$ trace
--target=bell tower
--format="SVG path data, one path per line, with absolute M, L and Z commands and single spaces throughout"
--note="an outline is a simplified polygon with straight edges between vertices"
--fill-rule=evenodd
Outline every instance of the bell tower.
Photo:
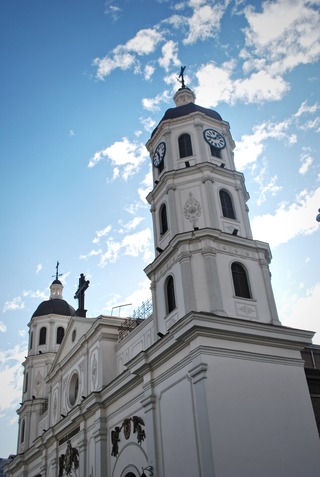
M 215 111 L 195 104 L 195 94 L 182 82 L 182 87 L 173 95 L 176 107 L 168 109 L 146 144 L 152 161 L 154 186 L 147 199 L 151 207 L 156 258 L 145 270 L 151 281 L 156 332 L 166 333 L 173 324 L 190 312 L 206 312 L 224 316 L 267 323 L 279 324 L 271 283 L 269 268 L 271 254 L 268 244 L 253 239 L 248 214 L 247 202 L 249 198 L 243 174 L 235 170 L 234 153 L 235 144 L 230 131 L 230 125 Z

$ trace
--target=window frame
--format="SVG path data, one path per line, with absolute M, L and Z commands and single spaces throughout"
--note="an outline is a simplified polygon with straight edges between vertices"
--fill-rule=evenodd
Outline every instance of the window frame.
M 169 314 L 176 309 L 176 301 L 175 292 L 174 277 L 171 275 L 169 275 L 166 280 L 165 284 L 166 304 L 166 308 L 167 314 Z
M 248 276 L 248 272 L 246 268 L 242 263 L 236 261 L 231 263 L 231 271 L 233 284 L 234 294 L 237 298 L 252 299 L 252 294 L 249 277 Z M 237 270 L 234 268 L 237 267 Z
M 186 157 L 187 157 L 193 156 L 193 151 L 191 135 L 188 133 L 182 133 L 184 134 L 179 135 L 178 140 L 179 158 L 182 159 Z
M 224 189 L 220 189 L 219 192 L 219 196 L 222 213 L 223 217 L 228 219 L 237 220 L 236 218 L 235 209 L 234 207 L 232 195 L 228 190 Z

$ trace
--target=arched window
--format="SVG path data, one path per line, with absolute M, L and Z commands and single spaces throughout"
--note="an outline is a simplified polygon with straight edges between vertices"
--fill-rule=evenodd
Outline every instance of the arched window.
M 23 420 L 21 426 L 20 439 L 20 443 L 23 443 L 24 442 L 25 430 L 25 420 Z
M 40 330 L 39 341 L 39 345 L 43 345 L 46 344 L 46 335 L 47 331 L 46 327 L 42 327 Z
M 166 208 L 166 204 L 162 204 L 161 208 L 160 209 L 160 233 L 163 235 L 168 229 L 167 212 Z
M 169 313 L 175 309 L 176 307 L 175 294 L 174 285 L 174 281 L 172 276 L 169 276 L 166 282 L 166 293 L 167 309 L 167 313 Z
M 245 269 L 240 263 L 236 262 L 233 262 L 231 268 L 235 294 L 236 296 L 244 298 L 251 298 L 251 296 L 249 284 L 246 270 Z
M 219 194 L 220 198 L 223 216 L 231 219 L 235 219 L 235 215 L 231 196 L 226 190 L 220 190 Z
M 180 158 L 182 158 L 193 155 L 192 147 L 191 138 L 189 134 L 184 134 L 180 136 L 178 140 L 179 148 L 179 152 Z
M 60 326 L 60 327 L 57 328 L 57 332 L 56 341 L 57 344 L 61 344 L 62 341 L 64 336 L 64 328 Z

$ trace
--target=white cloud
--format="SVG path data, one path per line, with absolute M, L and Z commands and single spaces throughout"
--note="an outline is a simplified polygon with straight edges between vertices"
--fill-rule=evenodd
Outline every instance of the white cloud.
M 204 106 L 209 107 L 214 106 L 223 101 L 230 104 L 234 104 L 238 101 L 246 103 L 260 103 L 266 101 L 273 101 L 281 99 L 288 90 L 290 86 L 280 76 L 272 75 L 264 71 L 253 73 L 248 78 L 233 79 L 232 75 L 235 68 L 235 62 L 231 61 L 223 64 L 220 68 L 211 63 L 202 66 L 196 74 L 198 81 L 198 85 L 195 89 L 198 102 Z
M 162 36 L 159 32 L 154 29 L 142 29 L 131 39 L 123 46 L 117 46 L 116 51 L 120 51 L 123 49 L 127 51 L 133 52 L 139 55 L 146 55 L 152 53 L 155 49 L 158 43 L 162 40 Z
M 7 331 L 7 327 L 1 320 L 0 322 L 0 334 L 1 332 L 4 333 Z
M 267 177 L 267 165 L 266 161 L 263 161 L 263 164 L 259 171 L 255 170 L 255 174 L 254 181 L 259 185 L 258 198 L 256 201 L 257 205 L 260 205 L 266 201 L 268 195 L 274 196 L 283 188 L 277 185 L 277 181 L 278 179 L 276 175 L 270 178 Z
M 102 237 L 106 235 L 112 230 L 112 226 L 110 225 L 109 225 L 100 230 L 101 231 L 96 231 L 96 235 L 94 239 L 93 238 L 93 243 L 99 243 L 101 237 Z
M 121 228 L 119 231 L 119 233 L 123 234 L 124 233 L 131 230 L 134 230 L 145 218 L 140 216 L 136 216 L 138 217 L 135 217 L 127 223 L 125 224 L 121 224 Z
M 24 309 L 25 305 L 26 304 L 22 301 L 22 297 L 20 296 L 16 297 L 10 301 L 6 301 L 3 308 L 3 313 L 7 312 L 8 311 L 12 311 Z
M 313 286 L 305 291 L 304 295 L 296 294 L 284 297 L 279 307 L 279 317 L 283 325 L 303 329 L 311 330 L 317 332 L 313 342 L 319 342 L 320 338 L 320 324 L 318 316 L 318 311 L 320 307 L 320 281 Z
M 154 67 L 151 65 L 146 65 L 144 69 L 144 78 L 147 80 L 149 80 L 152 76 L 155 71 L 155 67 Z
M 308 106 L 307 101 L 304 101 L 300 106 L 298 110 L 294 115 L 295 117 L 299 117 L 304 114 L 311 114 L 317 112 L 318 109 L 320 109 L 320 105 L 319 103 L 315 103 L 312 105 Z
M 140 121 L 146 131 L 149 132 L 153 130 L 156 124 L 156 122 L 150 117 L 146 118 L 140 118 Z
M 5 350 L 0 352 L 0 377 L 1 387 L 0 416 L 2 417 L 6 411 L 14 411 L 21 397 L 21 393 L 23 378 L 23 369 L 21 364 L 24 360 L 24 357 L 27 353 L 27 348 L 25 345 L 21 346 L 18 345 L 13 348 Z
M 136 54 L 138 56 L 151 54 L 162 40 L 162 35 L 154 29 L 142 29 L 132 38 L 125 44 L 116 46 L 109 56 L 108 55 L 102 58 L 95 58 L 93 61 L 93 65 L 97 67 L 97 71 L 96 75 L 98 79 L 102 80 L 107 76 L 115 69 L 119 68 L 120 69 L 125 70 L 131 67 L 135 67 L 135 72 L 140 72 L 140 67 L 138 61 L 137 63 Z
M 285 243 L 299 235 L 307 235 L 319 230 L 319 225 L 315 220 L 315 215 L 320 203 L 320 188 L 310 192 L 304 190 L 298 195 L 295 202 L 291 204 L 282 203 L 273 214 L 269 213 L 264 215 L 253 217 L 251 224 L 254 238 L 261 238 L 270 244 L 271 248 L 278 246 Z
M 25 290 L 22 292 L 22 296 L 25 297 L 35 298 L 44 300 L 47 299 L 47 295 L 44 291 L 38 290 L 34 291 L 30 290 Z
M 242 171 L 247 167 L 254 164 L 262 153 L 264 149 L 266 140 L 271 139 L 281 140 L 286 139 L 290 145 L 292 142 L 292 136 L 288 131 L 290 124 L 290 120 L 285 120 L 277 123 L 274 123 L 270 121 L 261 123 L 255 126 L 254 126 L 252 135 L 247 134 L 242 136 L 240 141 L 237 142 L 235 153 L 235 161 L 238 170 Z
M 151 168 L 151 164 L 149 167 L 149 171 L 145 176 L 141 184 L 142 187 L 139 187 L 138 192 L 140 198 L 143 203 L 147 204 L 146 198 L 149 192 L 152 190 L 153 186 L 153 177 Z
M 310 148 L 303 148 L 303 150 L 300 156 L 301 167 L 299 168 L 299 172 L 301 175 L 305 175 L 306 174 L 313 163 L 314 159 L 311 154 L 311 152 Z
M 282 74 L 292 69 L 300 64 L 306 64 L 314 61 L 319 57 L 320 51 L 319 11 L 316 7 L 316 3 L 311 2 L 308 0 L 278 0 L 273 2 L 269 1 L 262 2 L 262 12 L 255 12 L 252 6 L 247 7 L 244 11 L 249 26 L 245 29 L 246 43 L 248 48 L 253 48 L 252 55 L 252 67 L 255 67 L 256 57 L 265 58 L 266 62 L 266 67 L 271 75 Z
M 177 43 L 171 40 L 167 42 L 162 46 L 162 56 L 159 60 L 159 65 L 164 68 L 166 72 L 168 72 L 171 65 L 178 66 L 180 65 L 180 61 L 178 57 L 178 47 Z
M 146 261 L 150 260 L 152 256 L 151 245 L 151 232 L 148 228 L 136 233 L 127 235 L 120 241 L 116 241 L 112 238 L 106 241 L 107 251 L 101 254 L 99 265 L 101 267 L 103 267 L 109 263 L 115 263 L 119 258 L 121 252 L 128 256 L 136 257 L 141 256 Z
M 141 164 L 145 161 L 148 156 L 148 153 L 143 143 L 131 142 L 125 137 L 121 141 L 117 141 L 110 146 L 103 150 L 96 152 L 90 160 L 88 166 L 90 168 L 95 166 L 102 158 L 108 158 L 111 162 L 113 169 L 113 179 L 116 179 L 120 174 L 125 181 L 132 175 L 138 172 Z
M 168 102 L 171 98 L 170 92 L 166 90 L 163 93 L 159 94 L 154 98 L 143 98 L 142 100 L 142 104 L 145 109 L 151 111 L 156 111 L 160 110 L 160 104 L 164 102 Z
M 92 250 L 87 254 L 81 254 L 79 257 L 79 259 L 83 260 L 87 260 L 89 258 L 93 256 L 97 256 L 102 254 L 102 250 L 100 249 L 98 250 Z
M 203 1 L 190 1 L 189 4 L 194 10 L 192 17 L 187 20 L 189 30 L 187 36 L 182 42 L 186 44 L 192 44 L 199 40 L 204 40 L 215 37 L 220 29 L 220 22 L 226 7 L 222 4 L 210 5 L 205 5 Z
M 36 274 L 37 274 L 41 271 L 43 267 L 42 264 L 38 264 L 36 267 Z
M 143 306 L 141 305 L 151 299 L 150 282 L 150 280 L 146 278 L 144 281 L 139 283 L 136 290 L 124 299 L 126 303 L 131 303 L 132 305 L 131 309 L 129 310 L 135 311 L 139 308 Z M 139 317 L 146 318 L 149 316 L 149 313 L 146 313 L 146 316 L 141 316 Z M 129 316 L 132 316 L 132 312 L 131 315 Z

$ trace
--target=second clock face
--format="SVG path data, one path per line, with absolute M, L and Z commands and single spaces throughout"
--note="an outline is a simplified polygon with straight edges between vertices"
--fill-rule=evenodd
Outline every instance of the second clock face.
M 153 155 L 153 163 L 155 167 L 159 167 L 164 158 L 166 150 L 166 146 L 164 142 L 160 142 L 156 148 L 156 149 Z
M 204 137 L 208 144 L 212 146 L 217 149 L 222 149 L 225 147 L 226 143 L 224 137 L 217 131 L 213 129 L 206 129 L 203 133 Z

